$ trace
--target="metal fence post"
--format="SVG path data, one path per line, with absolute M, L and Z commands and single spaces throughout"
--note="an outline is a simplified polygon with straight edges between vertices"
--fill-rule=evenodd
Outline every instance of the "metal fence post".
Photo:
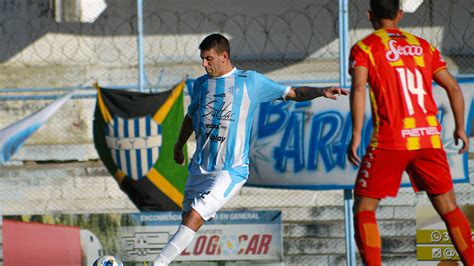
M 138 90 L 141 92 L 145 91 L 144 90 L 145 75 L 144 70 L 144 51 L 143 47 L 144 43 L 143 30 L 143 0 L 137 0 L 137 32 L 138 60 L 139 71 L 138 76 Z
M 339 76 L 340 86 L 346 88 L 349 86 L 347 73 L 348 67 L 348 55 L 349 57 L 348 44 L 348 0 L 339 0 L 339 52 L 340 56 L 339 61 Z M 346 253 L 346 265 L 351 266 L 355 266 L 356 262 L 354 236 L 353 214 L 352 209 L 353 200 L 352 199 L 352 189 L 344 189 L 344 209 L 345 231 Z

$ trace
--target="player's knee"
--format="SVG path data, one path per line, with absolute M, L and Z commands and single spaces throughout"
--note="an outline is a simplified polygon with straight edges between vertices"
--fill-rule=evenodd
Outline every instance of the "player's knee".
M 369 205 L 357 205 L 359 206 L 354 206 L 353 210 L 354 214 L 356 214 L 360 212 L 368 211 L 375 212 L 377 208 L 378 207 L 374 207 Z
M 379 199 L 375 199 L 366 197 L 356 197 L 354 203 L 353 210 L 354 214 L 364 211 L 376 211 L 377 207 L 378 207 Z
M 438 211 L 440 215 L 443 215 L 452 211 L 458 208 L 458 207 L 453 189 L 452 190 L 448 192 L 443 194 L 435 195 L 429 195 L 429 197 L 436 210 Z
M 200 214 L 196 211 L 193 209 L 191 209 L 191 211 L 183 213 L 183 215 L 182 224 L 194 231 L 198 231 L 201 226 L 203 225 L 204 221 L 204 220 Z

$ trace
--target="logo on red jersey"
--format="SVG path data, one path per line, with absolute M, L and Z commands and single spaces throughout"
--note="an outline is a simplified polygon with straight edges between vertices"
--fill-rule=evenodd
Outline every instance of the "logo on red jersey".
M 440 133 L 437 127 L 418 127 L 420 128 L 404 129 L 401 132 L 403 138 L 410 137 L 430 136 L 436 135 L 440 135 Z
M 421 46 L 415 45 L 396 45 L 398 41 L 392 40 L 391 39 L 388 43 L 390 49 L 386 53 L 386 59 L 393 62 L 399 60 L 401 55 L 416 56 L 421 56 L 423 53 L 423 49 Z

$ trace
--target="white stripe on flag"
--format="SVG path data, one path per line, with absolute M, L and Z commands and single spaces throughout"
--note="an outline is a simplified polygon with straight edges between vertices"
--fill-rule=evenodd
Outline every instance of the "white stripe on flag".
M 130 175 L 133 178 L 131 179 L 137 180 L 139 179 L 137 167 L 137 161 L 136 150 L 132 149 L 133 150 L 128 150 L 128 151 L 130 155 L 130 165 L 131 169 L 129 169 Z
M 110 137 L 114 137 L 115 130 L 114 129 L 114 120 L 111 121 L 111 122 L 107 124 L 108 130 L 108 136 Z
M 141 164 L 140 166 L 142 170 L 142 176 L 144 176 L 146 175 L 148 171 L 151 167 L 152 166 L 148 165 L 148 160 L 147 149 L 142 149 L 138 152 L 140 152 L 141 158 Z
M 128 129 L 128 137 L 133 138 L 134 138 L 138 135 L 137 134 L 135 131 L 135 122 L 134 120 L 136 119 L 127 119 Z
M 119 153 L 120 158 L 121 170 L 128 175 L 129 175 L 128 169 L 127 166 L 126 157 L 125 155 L 127 151 L 125 150 L 120 150 Z
M 140 153 L 141 161 L 138 163 L 140 164 L 139 166 L 141 170 L 141 175 L 143 175 L 138 178 L 140 178 L 146 175 L 147 172 L 150 167 L 148 164 L 148 162 L 147 149 L 140 149 L 142 150 L 138 151 Z M 149 117 L 146 117 L 146 116 L 139 119 L 139 128 L 140 136 L 145 137 L 146 137 L 146 122 Z
M 114 149 L 110 149 L 110 150 L 112 157 L 113 161 L 116 162 L 117 165 L 116 150 Z
M 118 128 L 117 136 L 120 137 L 124 137 L 124 120 L 122 119 L 123 118 L 117 117 L 117 130 Z
M 159 156 L 159 152 L 160 148 L 153 148 L 152 151 L 152 161 L 153 165 L 155 163 Z

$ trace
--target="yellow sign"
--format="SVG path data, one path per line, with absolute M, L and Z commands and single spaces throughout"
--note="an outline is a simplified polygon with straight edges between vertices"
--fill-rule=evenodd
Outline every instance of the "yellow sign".
M 447 230 L 417 230 L 416 235 L 416 240 L 417 244 L 451 244 L 451 240 L 449 236 L 449 234 Z
M 416 233 L 417 255 L 417 261 L 424 261 L 430 265 L 432 261 L 434 266 L 438 264 L 435 262 L 448 261 L 459 261 L 460 259 L 452 243 L 448 232 L 444 223 L 432 206 L 418 206 L 416 210 Z M 460 207 L 466 216 L 473 231 L 473 238 L 474 236 L 474 205 L 460 206 Z
M 460 260 L 459 256 L 454 247 L 455 246 L 449 245 L 429 245 L 423 246 L 417 245 L 417 259 L 420 261 L 435 261 L 456 260 Z

